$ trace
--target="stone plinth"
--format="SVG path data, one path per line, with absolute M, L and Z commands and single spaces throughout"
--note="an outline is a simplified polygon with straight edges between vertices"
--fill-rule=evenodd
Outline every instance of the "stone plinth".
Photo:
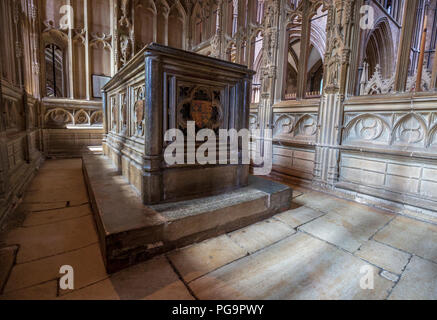
M 133 188 L 105 156 L 94 155 L 85 155 L 83 159 L 83 169 L 99 235 L 102 250 L 107 270 L 110 273 L 167 251 L 239 229 L 280 212 L 288 209 L 291 203 L 292 193 L 290 188 L 281 184 L 260 178 L 250 176 L 248 186 L 217 195 L 195 199 L 148 206 L 144 205 Z

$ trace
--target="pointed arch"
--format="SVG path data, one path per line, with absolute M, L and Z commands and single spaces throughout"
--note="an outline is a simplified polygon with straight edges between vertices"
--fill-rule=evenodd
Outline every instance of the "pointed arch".
M 186 35 L 186 23 L 187 17 L 186 13 L 179 0 L 177 0 L 170 9 L 168 20 L 168 45 L 176 48 L 185 49 Z
M 156 42 L 157 22 L 157 10 L 155 4 L 152 0 L 138 0 L 135 5 L 134 16 L 134 29 L 136 30 L 135 35 L 136 49 L 139 50 L 149 43 L 152 42 Z
M 387 79 L 391 77 L 394 69 L 393 59 L 394 55 L 394 47 L 391 29 L 387 18 L 384 17 L 377 21 L 373 30 L 367 37 L 364 55 L 364 59 L 369 65 L 369 77 L 370 79 L 377 65 L 381 65 L 381 74 L 384 79 Z

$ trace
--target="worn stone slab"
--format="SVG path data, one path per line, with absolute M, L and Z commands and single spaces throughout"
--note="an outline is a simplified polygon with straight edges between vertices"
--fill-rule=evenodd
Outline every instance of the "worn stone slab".
M 158 290 L 142 299 L 143 300 L 196 300 L 188 291 L 184 284 L 180 281 L 171 284 L 163 288 Z
M 21 208 L 24 210 L 31 212 L 38 212 L 50 210 L 59 209 L 65 208 L 67 206 L 67 202 L 65 201 L 61 201 L 57 202 L 39 203 L 25 203 L 21 204 Z
M 59 222 L 60 221 L 83 217 L 92 214 L 92 210 L 88 204 L 78 206 L 59 209 L 44 211 L 33 213 L 28 214 L 23 224 L 23 227 L 29 227 Z
M 226 235 L 224 235 L 211 239 L 177 250 L 171 252 L 167 255 L 171 261 L 186 282 L 189 282 L 228 263 L 247 255 L 247 251 L 239 246 Z
M 340 208 L 302 226 L 299 229 L 338 246 L 350 252 L 354 252 L 365 242 L 379 229 L 383 227 L 394 215 L 386 212 L 359 205 L 349 202 L 347 207 Z
M 72 291 L 72 292 L 62 295 L 56 299 L 63 300 L 118 300 L 120 299 L 117 293 L 114 288 L 110 279 L 106 279 L 90 285 L 81 289 Z
M 62 296 L 60 299 L 71 300 L 117 300 L 121 299 L 128 300 L 137 300 L 141 299 L 152 300 L 192 300 L 193 298 L 175 273 L 165 257 L 160 256 L 128 268 L 114 274 L 109 278 L 68 294 Z
M 9 274 L 14 264 L 17 250 L 18 250 L 18 246 L 10 246 L 8 247 L 0 248 L 0 294 L 1 294 L 9 276 Z
M 87 246 L 98 241 L 98 239 L 92 216 L 85 216 L 85 217 L 32 227 L 15 229 L 7 234 L 5 238 L 6 243 L 11 244 L 19 244 L 20 248 L 17 255 L 17 263 L 22 263 L 55 255 Z
M 72 205 L 84 204 L 88 202 L 88 198 L 86 192 L 85 186 L 79 186 L 75 187 L 70 185 L 66 186 L 55 186 L 51 188 L 45 188 L 44 190 L 40 190 L 32 192 L 27 192 L 23 200 L 24 203 L 29 204 L 43 204 L 55 202 L 68 202 Z M 45 180 L 50 181 L 48 178 Z
M 407 266 L 399 281 L 388 298 L 391 300 L 437 300 L 437 264 L 420 258 L 415 256 L 414 255 L 410 262 Z
M 79 289 L 96 282 L 107 278 L 107 276 L 98 244 L 94 244 L 84 248 L 70 252 L 26 263 L 15 265 L 12 270 L 4 291 L 5 293 L 34 286 L 48 281 L 60 278 L 61 274 L 59 273 L 61 266 L 66 265 L 72 266 L 74 270 L 75 289 Z M 67 294 L 68 290 L 61 293 Z
M 184 201 L 173 202 L 150 206 L 143 205 L 140 198 L 129 183 L 120 174 L 106 157 L 99 156 L 83 156 L 83 169 L 99 234 L 100 241 L 108 272 L 112 273 L 135 263 L 146 260 L 156 255 L 213 237 L 233 231 L 264 219 L 289 208 L 293 191 L 288 187 L 281 184 L 256 177 L 249 177 L 249 186 L 221 194 Z
M 172 268 L 165 256 L 159 256 L 149 260 L 125 269 L 112 275 L 110 280 L 115 291 L 122 300 L 152 299 L 153 300 L 162 298 L 169 300 L 189 300 L 193 299 L 187 289 Z
M 57 299 L 62 300 L 121 300 L 110 278 L 104 280 L 84 288 L 62 296 Z M 176 281 L 162 288 L 156 289 L 156 291 L 140 299 L 143 300 L 194 300 L 184 285 L 181 281 Z M 130 288 L 126 288 L 127 291 Z
M 249 253 L 253 253 L 285 238 L 295 233 L 296 231 L 282 222 L 274 219 L 268 219 L 263 221 L 233 232 L 228 235 L 232 240 Z
M 427 259 L 437 262 L 437 226 L 435 225 L 400 216 L 391 222 L 374 236 L 374 239 L 378 241 Z
M 268 248 L 234 262 L 216 270 L 188 284 L 199 299 L 277 299 L 281 300 L 296 299 L 385 299 L 394 283 L 380 276 L 377 268 L 374 267 L 374 290 L 363 290 L 360 286 L 360 280 L 363 275 L 360 271 L 365 262 L 327 243 L 302 233 L 298 233 Z
M 296 228 L 323 215 L 326 213 L 324 213 L 305 206 L 300 206 L 302 207 L 295 208 L 276 215 L 275 218 L 287 224 L 293 228 Z
M 66 160 L 46 161 L 35 178 L 30 184 L 24 196 L 23 202 L 27 204 L 40 205 L 44 205 L 55 202 L 68 202 L 72 205 L 80 205 L 88 202 L 88 200 L 85 185 L 81 169 L 82 165 L 81 159 L 64 159 Z
M 336 198 L 327 194 L 315 191 L 304 194 L 294 199 L 293 198 L 293 203 L 297 204 L 300 206 L 305 206 L 321 212 L 327 213 L 344 209 L 349 207 L 353 203 L 342 199 Z
M 56 280 L 55 280 L 36 285 L 28 288 L 22 289 L 7 293 L 3 295 L 0 295 L 0 300 L 53 300 L 57 298 L 57 287 L 58 285 Z
M 355 255 L 371 263 L 376 265 L 381 268 L 389 271 L 398 275 L 401 274 L 404 268 L 407 264 L 411 256 L 411 255 L 388 246 L 374 241 L 368 241 L 361 246 L 358 251 L 356 251 Z

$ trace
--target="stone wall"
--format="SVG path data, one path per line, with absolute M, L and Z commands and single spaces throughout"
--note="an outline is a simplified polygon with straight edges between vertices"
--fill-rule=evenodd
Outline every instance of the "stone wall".
M 0 3 L 0 12 L 1 16 L 0 23 L 1 30 L 0 41 L 2 45 L 0 51 L 0 135 L 0 225 L 6 216 L 14 210 L 20 202 L 20 198 L 42 160 L 42 153 L 40 111 L 40 102 L 25 90 L 27 82 L 23 77 L 24 72 L 30 67 L 23 55 L 23 36 L 28 35 L 30 30 L 22 31 L 21 24 L 23 17 L 21 3 L 17 1 L 5 0 Z
M 344 103 L 343 134 L 340 152 L 339 179 L 338 187 L 361 192 L 397 202 L 405 203 L 425 209 L 433 210 L 437 207 L 436 198 L 437 139 L 436 134 L 437 124 L 435 103 L 437 97 L 423 94 L 412 97 L 403 93 L 389 97 L 374 97 L 370 98 L 356 97 L 348 99 Z
M 395 16 L 391 17 L 385 9 L 375 1 L 325 1 L 297 2 L 296 7 L 288 1 L 272 0 L 265 3 L 266 14 L 263 23 L 263 60 L 258 74 L 261 84 L 258 103 L 251 105 L 251 128 L 272 129 L 273 176 L 363 202 L 392 209 L 436 216 L 436 161 L 435 74 L 424 73 L 422 80 L 422 93 L 414 89 L 416 75 L 408 74 L 408 46 L 415 29 L 415 21 L 401 22 L 418 8 L 418 1 L 410 1 L 403 7 L 398 7 Z M 284 101 L 283 89 L 287 86 L 284 63 L 288 45 L 287 26 L 298 18 L 307 17 L 309 12 L 319 11 L 321 5 L 327 13 L 326 47 L 323 59 L 323 90 L 320 100 L 304 96 Z M 368 40 L 373 30 L 362 30 L 359 24 L 362 15 L 359 10 L 363 4 L 370 4 L 375 10 L 376 27 L 380 21 L 388 21 L 390 37 L 380 37 L 392 56 L 381 56 L 382 60 L 371 63 L 380 65 L 379 81 L 363 83 L 371 89 L 362 96 L 355 96 L 360 83 L 360 71 L 366 54 Z M 264 152 L 255 149 L 270 138 L 264 135 L 254 140 L 251 147 L 254 152 Z M 392 67 L 386 70 L 390 80 L 381 76 L 389 58 Z M 301 33 L 302 42 L 311 35 Z M 305 83 L 302 75 L 298 80 Z
M 103 133 L 103 115 L 100 101 L 93 101 L 64 99 L 44 98 L 42 102 L 42 115 L 43 127 L 42 134 L 44 150 L 44 154 L 49 157 L 70 157 L 79 156 L 84 153 L 93 153 L 101 148 Z

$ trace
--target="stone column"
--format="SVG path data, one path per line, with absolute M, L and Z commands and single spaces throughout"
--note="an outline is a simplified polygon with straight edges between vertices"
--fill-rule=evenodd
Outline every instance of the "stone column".
M 110 17 L 111 49 L 111 76 L 114 76 L 117 71 L 117 43 L 116 36 L 117 38 L 116 25 L 116 21 L 115 17 L 116 9 L 116 0 L 110 0 Z
M 83 0 L 84 2 L 84 18 L 85 40 L 85 63 L 86 85 L 86 99 L 89 100 L 92 98 L 91 95 L 91 73 L 90 56 L 89 23 L 89 16 L 88 18 L 89 10 L 89 4 L 88 0 Z
M 317 186 L 323 188 L 332 188 L 338 179 L 339 147 L 341 143 L 341 136 L 343 116 L 343 103 L 346 85 L 346 78 L 350 63 L 350 56 L 351 36 L 353 28 L 353 8 L 355 4 L 355 0 L 336 0 L 328 7 L 327 36 L 327 46 L 325 55 L 324 68 L 325 72 L 324 79 L 324 90 L 322 96 L 321 104 L 319 108 L 319 119 L 316 149 L 316 156 L 313 183 Z
M 2 208 L 6 208 L 7 204 L 6 193 L 9 188 L 9 181 L 7 172 L 8 160 L 7 153 L 6 134 L 5 130 L 6 126 L 5 114 L 2 112 L 0 112 L 0 223 L 2 219 L 5 212 Z M 0 104 L 3 108 L 4 104 L 3 102 L 2 87 L 2 81 L 0 81 Z M 2 73 L 2 65 L 0 62 L 0 76 Z M 2 55 L 0 50 L 0 59 L 5 59 Z M 0 25 L 3 27 L 2 21 L 0 21 Z
M 112 71 L 114 76 L 118 71 L 120 67 L 120 43 L 118 27 L 119 15 L 119 0 L 111 0 L 111 21 L 112 43 Z
M 258 108 L 258 114 L 261 140 L 256 143 L 260 147 L 259 152 L 262 157 L 264 154 L 264 140 L 270 141 L 271 137 L 265 129 L 272 129 L 272 123 L 273 115 L 272 108 L 274 103 L 277 74 L 278 56 L 278 33 L 281 14 L 281 0 L 271 0 L 266 3 L 265 12 L 265 16 L 263 24 L 264 29 L 263 48 L 263 63 L 261 69 L 261 85 L 260 102 Z
M 73 35 L 73 31 L 74 15 L 70 15 L 69 20 L 68 18 L 69 23 L 68 30 L 68 46 L 67 51 L 68 55 L 68 75 L 69 83 L 68 81 L 69 89 L 69 95 L 70 99 L 74 99 L 75 97 L 74 71 L 75 69 L 74 48 Z M 67 5 L 71 7 L 72 7 L 72 0 L 67 0 Z
M 106 138 L 106 133 L 107 135 L 109 131 L 108 128 L 109 128 L 108 123 L 108 115 L 110 111 L 110 109 L 108 105 L 107 95 L 106 91 L 102 90 L 102 106 L 103 120 L 104 138 L 105 140 Z
M 299 57 L 298 70 L 297 88 L 296 97 L 299 100 L 304 98 L 306 89 L 307 81 L 307 68 L 309 56 L 309 52 L 308 49 L 310 44 L 311 28 L 311 22 L 309 18 L 310 13 L 310 9 L 311 3 L 308 1 L 304 1 L 302 13 L 301 39 L 301 48 Z
M 31 34 L 31 41 L 30 46 L 31 50 L 32 72 L 32 93 L 36 99 L 40 99 L 42 95 L 41 94 L 42 89 L 41 87 L 42 83 L 40 80 L 40 71 L 41 67 L 40 60 L 40 47 L 39 43 L 40 25 L 39 14 L 38 10 L 37 1 L 31 0 L 29 5 L 30 7 L 30 12 Z
M 282 68 L 278 68 L 276 76 L 275 97 L 274 101 L 277 102 L 282 100 L 284 83 L 286 82 L 287 63 L 287 59 L 288 49 L 286 48 L 288 45 L 287 30 L 287 26 L 289 22 L 287 18 L 287 14 L 281 14 L 279 27 L 278 34 L 278 40 L 279 38 L 278 45 L 278 64 L 283 66 Z M 284 1 L 282 1 L 281 6 L 281 12 L 285 11 Z
M 144 163 L 144 183 L 142 193 L 143 201 L 149 203 L 158 203 L 161 199 L 162 180 L 161 165 L 162 160 L 163 136 L 162 128 L 163 120 L 162 108 L 163 86 L 163 82 L 161 68 L 161 61 L 159 57 L 149 53 L 145 59 L 145 111 L 145 127 L 148 128 L 145 132 L 145 150 L 143 159 Z

